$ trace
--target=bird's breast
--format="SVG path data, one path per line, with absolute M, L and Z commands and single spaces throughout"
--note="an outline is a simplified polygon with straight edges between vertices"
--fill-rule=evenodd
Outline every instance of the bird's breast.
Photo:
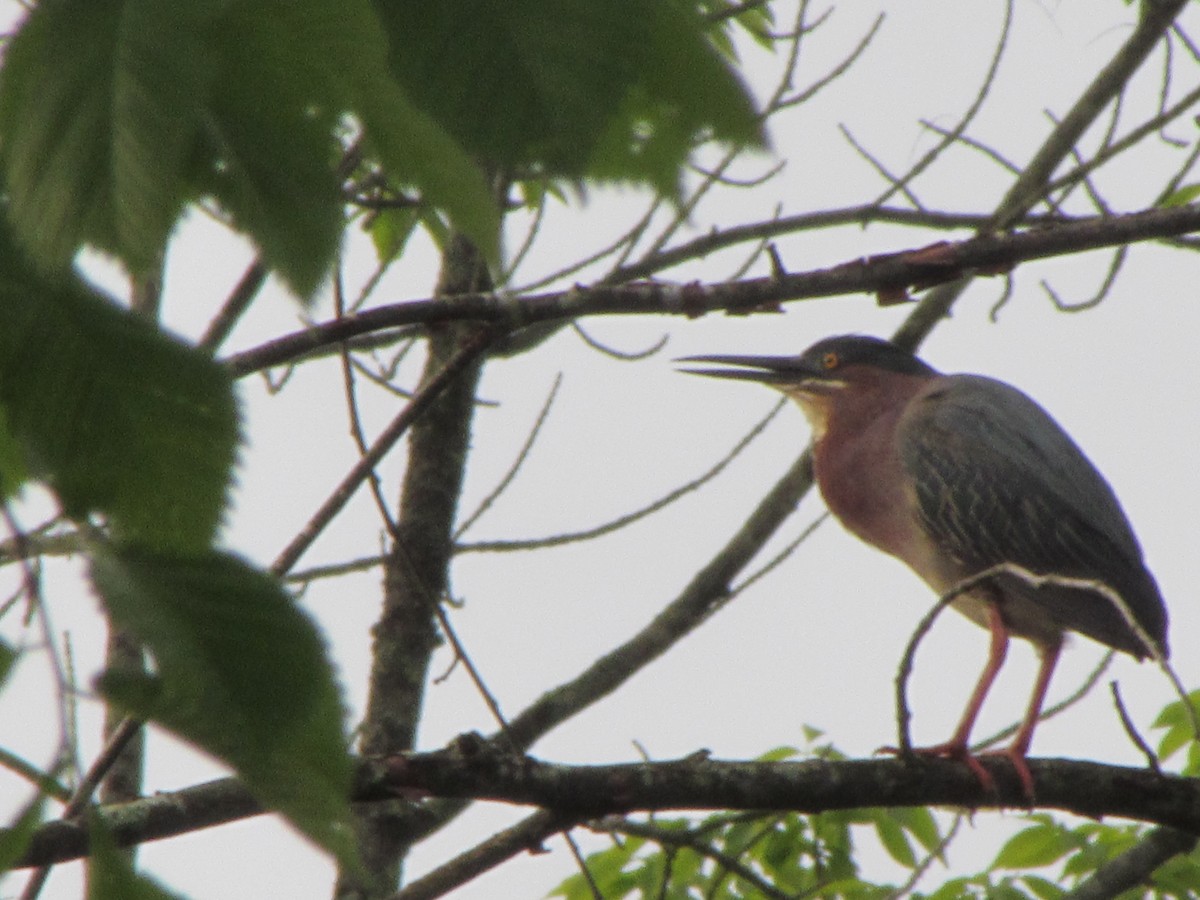
M 814 448 L 814 474 L 826 505 L 836 518 L 853 534 L 875 547 L 912 564 L 911 555 L 921 549 L 913 545 L 928 543 L 917 517 L 916 495 L 903 471 L 901 462 L 887 433 L 888 422 L 880 420 L 862 431 L 854 441 L 842 442 L 825 439 Z

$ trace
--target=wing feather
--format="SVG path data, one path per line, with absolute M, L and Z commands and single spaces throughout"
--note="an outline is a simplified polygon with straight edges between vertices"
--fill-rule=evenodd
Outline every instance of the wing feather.
M 1102 581 L 1120 594 L 1141 626 L 1166 650 L 1166 612 L 1157 585 L 1144 565 L 1141 548 L 1110 486 L 1074 442 L 1040 406 L 1012 386 L 977 375 L 944 376 L 901 422 L 898 436 L 903 462 L 915 484 L 920 522 L 942 552 L 954 559 L 966 576 L 1007 561 L 1039 573 Z M 1035 602 L 1058 628 L 1074 630 L 1141 658 L 1148 654 L 1114 606 L 1097 593 L 1050 586 L 1037 590 L 1013 580 L 1004 588 Z

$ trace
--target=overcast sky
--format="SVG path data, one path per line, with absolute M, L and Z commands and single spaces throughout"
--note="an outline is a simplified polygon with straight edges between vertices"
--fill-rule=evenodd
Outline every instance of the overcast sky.
M 1025 266 L 1016 272 L 1014 296 L 991 322 L 1002 279 L 977 280 L 921 352 L 940 370 L 981 372 L 1017 384 L 1051 411 L 1110 479 L 1137 531 L 1170 608 L 1174 662 L 1186 686 L 1200 684 L 1200 612 L 1193 574 L 1200 481 L 1194 451 L 1200 432 L 1196 258 L 1186 253 L 1142 245 L 1133 251 L 1111 295 L 1095 310 L 1070 316 L 1056 311 L 1039 284 L 1045 278 L 1069 300 L 1088 298 L 1102 281 L 1108 257 L 1092 254 Z M 707 748 L 719 757 L 744 758 L 802 740 L 801 725 L 815 725 L 852 757 L 894 742 L 893 677 L 911 630 L 935 598 L 904 566 L 866 547 L 829 520 L 786 562 L 617 693 L 556 731 L 532 749 L 541 758 L 580 763 L 670 758 Z M 584 326 L 596 339 L 624 351 L 642 350 L 669 334 L 666 350 L 639 364 L 612 361 L 567 330 L 527 357 L 488 365 L 480 395 L 498 405 L 479 411 L 463 513 L 469 513 L 505 473 L 559 372 L 564 380 L 548 423 L 518 481 L 463 539 L 538 537 L 586 528 L 646 504 L 714 464 L 776 401 L 766 388 L 681 376 L 669 360 L 694 353 L 792 353 L 831 333 L 890 334 L 909 311 L 856 296 L 790 304 L 782 315 L 696 320 L 589 320 Z M 514 713 L 643 626 L 723 543 L 804 446 L 809 432 L 798 410 L 787 409 L 720 479 L 652 519 L 597 542 L 517 556 L 463 555 L 454 569 L 455 625 L 505 712 Z M 839 123 L 894 170 L 904 170 L 934 143 L 919 119 L 951 127 L 971 103 L 991 57 L 1003 10 L 999 4 L 943 2 L 839 4 L 810 45 L 798 81 L 817 79 L 853 47 L 883 6 L 888 20 L 864 59 L 824 95 L 778 120 L 771 135 L 775 153 L 737 168 L 747 177 L 786 157 L 787 170 L 761 189 L 729 194 L 696 212 L 698 231 L 810 210 L 856 205 L 875 198 L 885 185 L 837 130 Z M 266 565 L 319 505 L 354 458 L 335 364 L 306 366 L 274 397 L 253 377 L 240 385 L 250 435 L 225 542 Z M 1020 2 L 998 81 L 970 134 L 1023 163 L 1051 128 L 1044 111 L 1061 115 L 1126 37 L 1136 8 L 1115 1 Z M 274 819 L 261 818 L 140 848 L 138 862 L 172 888 L 196 898 L 327 897 L 333 868 Z M 949 614 L 923 644 L 910 690 L 915 741 L 932 744 L 949 736 L 985 656 L 987 634 Z M 201 215 L 192 217 L 170 254 L 164 315 L 171 328 L 196 337 L 252 256 Z M 377 571 L 309 589 L 303 602 L 328 630 L 355 720 L 363 708 L 370 628 L 380 607 Z M 515 283 L 531 282 L 626 229 L 646 199 L 629 192 L 593 191 L 586 206 L 555 210 Z M 1039 729 L 1032 753 L 1139 765 L 1104 689 Z M 47 704 L 46 667 L 31 652 L 0 699 L 0 744 L 42 764 L 50 759 L 58 734 Z M 801 271 L 930 241 L 928 234 L 874 226 L 810 233 L 776 242 L 785 266 Z M 984 157 L 963 150 L 915 186 L 929 208 L 983 212 L 995 206 L 1011 178 Z M 49 568 L 45 592 L 57 630 L 68 631 L 81 684 L 100 668 L 103 630 L 69 562 Z M 460 669 L 430 691 L 420 745 L 432 750 L 464 730 L 493 731 L 489 714 Z M 454 895 L 461 898 L 539 897 L 574 868 L 562 841 L 554 840 L 550 855 L 518 859 Z M 375 553 L 380 529 L 364 494 L 300 562 L 299 568 Z M 413 853 L 410 874 L 433 866 L 525 812 L 492 806 L 475 810 Z M 1024 708 L 1034 671 L 1034 654 L 1019 641 L 978 725 L 980 736 L 1011 723 Z M 147 790 L 172 790 L 223 774 L 219 767 L 156 736 L 148 759 Z M 1112 668 L 1134 720 L 1143 730 L 1173 696 L 1159 672 L 1123 658 Z M 225 348 L 242 350 L 299 325 L 297 307 L 273 285 Z M 379 287 L 378 303 L 428 296 L 436 273 L 436 257 L 422 244 Z M 1138 180 L 1146 160 L 1183 152 L 1163 148 L 1101 177 L 1105 197 L 1118 212 L 1144 207 L 1159 183 Z M 968 867 L 990 859 L 1020 815 L 983 813 L 950 862 Z M 1103 656 L 1100 646 L 1078 637 L 1063 656 L 1050 701 L 1069 694 Z M 737 251 L 663 274 L 677 281 L 726 279 L 742 260 Z M 824 511 L 816 495 L 807 498 L 772 546 L 781 548 Z M 42 897 L 78 897 L 80 866 L 59 866 Z M 98 706 L 83 700 L 80 743 L 88 754 L 98 746 Z M 348 247 L 348 283 L 361 282 L 371 262 L 369 245 Z M 752 53 L 750 73 L 760 93 L 768 88 L 779 62 Z M 368 419 L 377 428 L 395 413 L 395 398 L 370 398 Z M 8 812 L 24 789 L 0 771 L 0 812 Z M 1170 129 L 1179 140 L 1195 141 L 1194 123 L 1185 118 Z M 1196 83 L 1193 65 L 1180 68 L 1178 95 Z M 1143 102 L 1158 86 L 1149 74 L 1139 82 Z M 400 464 L 385 465 L 393 497 Z M 115 286 L 111 273 L 93 263 L 95 277 Z M 444 672 L 451 658 L 442 650 L 433 671 Z M 24 520 L 37 522 L 36 493 Z M 331 315 L 328 297 L 314 315 Z

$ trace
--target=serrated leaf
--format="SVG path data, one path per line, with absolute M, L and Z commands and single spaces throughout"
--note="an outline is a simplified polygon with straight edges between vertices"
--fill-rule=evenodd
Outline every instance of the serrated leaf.
M 68 514 L 79 517 L 102 512 L 120 536 L 160 548 L 194 553 L 209 547 L 224 509 L 237 445 L 237 413 L 229 375 L 206 355 L 170 337 L 111 302 L 73 277 L 49 281 L 34 273 L 0 221 L 0 401 L 9 428 L 33 476 L 47 480 Z
M 341 203 L 330 163 L 335 156 L 332 138 L 342 116 L 351 113 L 364 129 L 366 139 L 393 179 L 417 185 L 424 199 L 446 210 L 458 228 L 494 259 L 498 252 L 499 215 L 480 170 L 439 125 L 413 105 L 389 72 L 387 38 L 367 0 L 262 0 L 237 6 L 221 25 L 221 46 L 225 58 L 215 103 L 219 121 L 218 150 L 226 164 L 213 172 L 219 198 L 256 239 L 301 296 L 309 296 L 329 267 L 341 230 Z M 264 92 L 271 97 L 270 108 L 263 110 Z
M 135 272 L 150 270 L 159 258 L 184 201 L 183 169 L 198 129 L 213 68 L 210 49 L 202 38 L 223 0 L 198 0 L 180 5 L 169 0 L 64 0 L 34 6 L 7 49 L 0 81 L 0 135 L 11 217 L 21 241 L 39 265 L 51 270 L 65 269 L 85 242 L 115 253 Z
M 514 0 L 501 4 L 472 0 L 415 3 L 374 0 L 390 39 L 392 67 L 410 97 L 480 159 L 554 176 L 647 181 L 669 193 L 696 136 L 704 130 L 735 144 L 761 141 L 760 125 L 746 89 L 707 39 L 705 23 L 694 6 L 659 0 L 568 0 L 550 5 L 538 0 Z
M 0 164 L 16 235 L 40 268 L 64 272 L 83 245 L 92 244 L 117 256 L 135 273 L 155 266 L 185 204 L 207 196 L 218 201 L 235 225 L 257 243 L 265 259 L 300 297 L 309 298 L 329 271 L 344 221 L 337 166 L 348 121 L 361 126 L 393 174 L 413 182 L 483 249 L 496 255 L 499 216 L 481 172 L 440 126 L 410 103 L 389 73 L 386 38 L 367 0 L 259 0 L 250 4 L 222 0 L 63 0 L 36 5 L 7 46 L 0 77 Z
M 134 872 L 128 860 L 119 850 L 111 834 L 98 815 L 92 814 L 88 820 L 88 834 L 90 847 L 87 900 L 183 900 L 182 896 L 168 891 L 152 878 Z
M 1074 849 L 1072 843 L 1064 834 L 1061 826 L 1052 824 L 1036 824 L 1017 833 L 1005 843 L 992 864 L 991 869 L 1020 869 L 1037 868 L 1053 864 L 1064 857 Z
M 153 673 L 110 669 L 101 679 L 101 689 L 109 698 L 133 714 L 158 723 L 232 765 L 263 804 L 282 812 L 301 830 L 327 849 L 349 858 L 348 797 L 351 768 L 342 730 L 342 706 L 319 632 L 275 580 L 230 556 L 218 554 L 182 559 L 131 548 L 100 547 L 93 555 L 92 579 L 112 619 L 144 643 L 153 658 Z
M 335 33 L 325 38 L 320 27 L 330 24 L 322 12 L 323 2 L 264 2 L 234 4 L 214 32 L 214 52 L 220 62 L 207 107 L 210 113 L 194 178 L 198 193 L 210 193 L 231 216 L 236 227 L 253 237 L 264 257 L 299 297 L 309 299 L 327 273 L 340 240 L 343 217 L 338 181 L 332 167 L 340 152 L 334 129 L 347 102 L 337 83 L 328 79 L 325 56 L 340 46 Z

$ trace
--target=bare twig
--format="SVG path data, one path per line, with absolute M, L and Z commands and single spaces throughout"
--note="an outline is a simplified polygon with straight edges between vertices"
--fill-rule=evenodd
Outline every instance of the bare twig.
M 597 538 L 614 532 L 659 511 L 682 497 L 698 489 L 721 473 L 767 426 L 787 403 L 787 399 L 781 399 L 773 407 L 769 413 L 738 441 L 730 451 L 708 470 L 696 478 L 676 488 L 649 504 L 615 519 L 589 529 L 541 538 L 524 540 L 484 541 L 458 544 L 455 552 L 503 552 L 551 547 Z
M 342 508 L 383 457 L 389 452 L 415 419 L 431 404 L 445 387 L 477 358 L 494 338 L 493 332 L 482 328 L 474 337 L 465 341 L 441 370 L 418 390 L 413 399 L 395 418 L 361 457 L 304 527 L 274 561 L 270 570 L 274 575 L 282 575 L 289 571 L 299 558 Z
M 1161 769 L 1158 758 L 1140 734 L 1131 719 L 1125 707 L 1120 694 L 1118 683 L 1114 680 L 1110 682 L 1110 689 L 1116 710 L 1127 735 L 1147 761 L 1148 768 L 1157 773 L 1161 774 Z
M 527 458 L 547 418 L 562 383 L 561 371 L 556 377 L 548 394 L 526 439 L 508 470 L 493 489 L 480 503 L 473 513 L 466 517 L 456 530 L 454 536 L 456 540 L 460 537 L 486 513 L 512 482 Z
M 426 900 L 446 896 L 449 892 L 522 852 L 538 852 L 543 841 L 552 835 L 575 824 L 575 818 L 565 814 L 547 810 L 541 810 L 444 863 L 432 871 L 413 881 L 391 896 L 388 900 Z
M 1003 272 L 1022 262 L 1200 231 L 1200 204 L 1075 222 L 1058 227 L 1008 234 L 986 233 L 965 241 L 939 243 L 936 255 L 926 248 L 857 259 L 829 268 L 732 282 L 679 285 L 649 282 L 581 288 L 516 298 L 504 293 L 480 292 L 418 300 L 373 308 L 346 320 L 321 323 L 227 358 L 226 365 L 237 376 L 293 361 L 317 349 L 371 332 L 406 325 L 475 321 L 510 329 L 592 315 L 673 315 L 694 318 L 716 310 L 739 314 L 772 311 L 785 301 L 897 289 L 905 286 L 960 282 L 969 272 Z M 932 310 L 924 309 L 915 321 L 924 323 Z M 913 326 L 907 327 L 899 339 L 904 344 Z

